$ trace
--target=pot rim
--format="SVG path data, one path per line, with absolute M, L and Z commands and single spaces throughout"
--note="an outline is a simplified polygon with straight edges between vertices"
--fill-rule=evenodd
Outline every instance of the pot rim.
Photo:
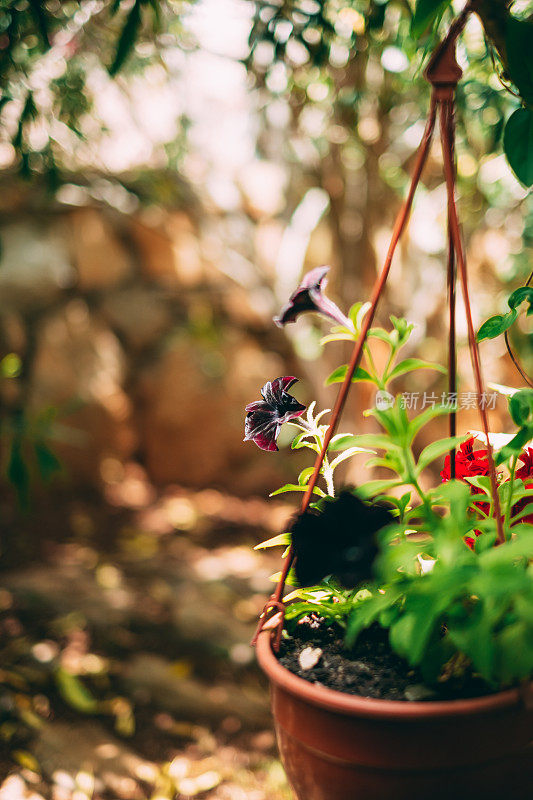
M 271 631 L 263 630 L 259 635 L 256 647 L 258 663 L 272 683 L 291 694 L 313 705 L 335 712 L 348 715 L 375 718 L 401 719 L 406 721 L 411 719 L 449 717 L 491 712 L 525 704 L 524 692 L 519 688 L 509 689 L 482 697 L 444 701 L 396 701 L 362 697 L 351 695 L 310 682 L 294 674 L 279 663 L 272 650 L 271 641 Z

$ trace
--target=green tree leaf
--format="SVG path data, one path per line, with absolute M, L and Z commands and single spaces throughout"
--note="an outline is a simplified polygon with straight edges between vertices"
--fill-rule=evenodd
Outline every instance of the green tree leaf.
M 41 0 L 30 0 L 29 5 L 35 20 L 37 29 L 38 29 L 42 44 L 43 51 L 50 49 L 49 22 L 45 3 L 41 2 Z
M 411 23 L 411 34 L 417 38 L 421 36 L 431 24 L 435 22 L 438 17 L 447 6 L 451 4 L 451 0 L 417 0 L 414 14 Z
M 522 98 L 529 103 L 533 103 L 533 23 L 527 20 L 522 20 L 512 16 L 507 20 L 506 33 L 506 48 L 508 63 L 508 71 L 512 81 L 518 89 Z
M 144 0 L 136 0 L 129 12 L 121 32 L 114 59 L 109 69 L 109 74 L 114 77 L 120 70 L 133 49 L 141 26 L 141 11 Z
M 7 470 L 7 476 L 9 481 L 15 490 L 20 508 L 27 509 L 29 505 L 30 473 L 24 457 L 23 451 L 22 440 L 19 436 L 16 436 L 11 443 L 11 447 Z
M 504 150 L 511 167 L 520 181 L 526 186 L 533 186 L 533 108 L 520 108 L 515 110 L 506 123 L 503 140 Z
M 40 476 L 45 482 L 49 480 L 56 474 L 61 471 L 61 463 L 57 457 L 49 447 L 44 442 L 36 442 L 34 447 L 37 465 Z

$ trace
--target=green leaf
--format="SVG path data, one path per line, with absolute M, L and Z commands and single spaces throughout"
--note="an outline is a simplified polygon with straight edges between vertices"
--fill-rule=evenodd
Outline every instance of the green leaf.
M 509 412 L 516 425 L 521 426 L 527 424 L 533 424 L 533 389 L 523 389 L 514 393 L 509 399 Z
M 516 309 L 513 309 L 505 315 L 495 315 L 486 320 L 478 330 L 476 338 L 478 342 L 487 339 L 492 339 L 502 334 L 514 323 L 518 315 Z
M 533 628 L 522 621 L 518 621 L 503 629 L 496 638 L 497 678 L 504 684 L 514 683 L 519 680 L 529 678 L 533 671 Z
M 43 481 L 48 481 L 56 474 L 61 471 L 61 463 L 59 460 L 49 447 L 44 442 L 35 442 L 34 447 L 39 474 Z
M 387 344 L 391 345 L 391 334 L 382 328 L 373 328 L 369 330 L 368 335 L 369 338 L 376 338 L 387 343 Z
M 272 492 L 269 496 L 272 497 L 280 494 L 294 491 L 297 492 L 305 492 L 308 487 L 296 484 L 287 484 L 282 487 Z M 321 497 L 325 497 L 327 496 L 319 486 L 314 486 L 313 492 Z
M 402 595 L 403 591 L 403 584 L 398 584 L 386 587 L 384 592 L 372 594 L 369 598 L 358 603 L 351 614 L 347 625 L 346 642 L 347 646 L 352 646 L 363 629 L 370 626 L 386 609 L 394 605 Z
M 525 517 L 533 514 L 533 502 L 527 505 L 518 513 L 514 516 L 511 517 L 511 523 L 514 524 L 518 522 Z
M 314 470 L 313 465 L 302 470 L 299 475 L 298 480 L 298 484 L 301 486 L 306 486 Z
M 409 358 L 399 362 L 386 379 L 387 381 L 391 381 L 409 372 L 419 369 L 433 369 L 445 374 L 448 370 L 440 364 L 427 362 L 416 358 Z
M 30 0 L 30 9 L 36 23 L 42 43 L 42 48 L 44 52 L 50 48 L 49 25 L 48 17 L 45 5 L 41 0 Z
M 348 447 L 357 447 L 374 449 L 375 448 L 390 450 L 390 449 L 397 450 L 402 448 L 397 445 L 385 434 L 360 434 L 356 435 L 342 435 L 342 438 L 338 439 L 334 436 L 331 441 L 328 450 L 336 451 Z
M 333 333 L 325 336 L 321 338 L 320 342 L 321 346 L 331 342 L 338 341 L 354 341 L 354 337 L 352 334 L 344 333 Z
M 401 348 L 408 340 L 414 328 L 414 324 L 410 323 L 404 318 L 400 317 L 400 318 L 391 315 L 389 317 L 394 329 L 391 334 L 391 341 L 395 342 Z
M 533 183 L 533 108 L 520 108 L 515 110 L 506 123 L 503 140 L 504 150 L 509 163 L 518 178 L 524 185 L 530 187 Z
M 508 303 L 511 309 L 517 308 L 521 303 L 527 300 L 529 307 L 527 311 L 528 316 L 533 314 L 533 286 L 522 286 L 513 291 L 508 300 Z
M 403 485 L 403 482 L 396 479 L 390 479 L 386 480 L 375 480 L 366 482 L 357 488 L 357 496 L 364 500 L 389 491 L 391 489 Z
M 120 70 L 133 49 L 141 26 L 141 11 L 143 0 L 136 0 L 128 15 L 120 35 L 114 59 L 109 69 L 109 74 L 114 77 Z
M 435 22 L 437 18 L 447 6 L 451 4 L 451 0 L 417 0 L 414 14 L 411 23 L 411 35 L 418 38 L 425 32 L 427 28 Z
M 348 370 L 348 365 L 342 365 L 332 372 L 325 382 L 326 386 L 335 383 L 340 383 L 344 381 Z M 359 366 L 352 378 L 352 382 L 361 381 L 367 381 L 374 382 L 373 378 L 366 370 Z
M 291 449 L 299 449 L 299 446 L 305 446 L 300 444 L 304 438 L 310 435 L 310 433 L 306 431 L 303 432 L 299 433 L 294 437 L 294 438 L 291 443 Z
M 287 586 L 298 587 L 298 583 L 296 577 L 294 569 L 291 568 L 285 582 Z M 269 581 L 275 584 L 279 583 L 281 576 L 281 571 L 277 571 L 279 572 L 274 573 L 269 577 Z
M 466 438 L 463 436 L 455 436 L 433 442 L 423 449 L 418 460 L 417 467 L 418 474 L 436 459 L 447 453 L 453 448 L 462 442 Z
M 448 619 L 448 635 L 457 648 L 471 659 L 475 668 L 489 681 L 493 679 L 495 651 L 493 632 L 486 615 L 482 603 L 478 603 L 473 612 L 466 616 L 463 609 L 459 609 L 455 619 L 449 614 Z
M 331 438 L 328 448 L 328 452 L 333 451 L 338 451 L 348 447 L 354 446 L 355 442 L 355 437 L 351 434 L 336 434 Z
M 454 409 L 444 405 L 436 405 L 433 407 L 427 408 L 420 414 L 416 416 L 411 420 L 410 420 L 408 428 L 410 440 L 412 441 L 421 429 L 423 427 L 433 419 L 439 416 L 442 416 L 450 413 L 450 411 Z
M 7 476 L 9 481 L 15 490 L 20 508 L 27 509 L 29 505 L 30 473 L 23 454 L 22 441 L 19 437 L 15 437 L 12 442 L 7 469 Z
M 433 596 L 425 597 L 411 598 L 411 607 L 414 600 L 418 601 L 418 608 L 410 613 L 404 612 L 392 625 L 390 631 L 390 640 L 392 648 L 401 656 L 407 659 L 411 665 L 415 665 L 419 663 L 423 655 L 424 650 L 434 629 L 436 622 L 434 613 Z
M 348 315 L 354 326 L 356 332 L 360 332 L 364 318 L 370 309 L 372 304 L 369 302 L 362 303 L 357 301 L 350 309 Z
M 258 544 L 254 548 L 254 550 L 260 550 L 269 548 L 277 546 L 286 546 L 290 544 L 290 533 L 282 533 L 278 535 L 262 542 Z
M 533 439 L 533 425 L 526 425 L 519 430 L 512 440 L 501 449 L 495 456 L 495 463 L 498 466 L 506 462 L 511 456 L 519 454 L 528 443 Z
M 533 103 L 533 51 L 532 47 L 533 37 L 533 25 L 531 21 L 518 19 L 510 15 L 506 24 L 506 50 L 508 61 L 508 72 L 513 82 L 518 89 L 522 99 L 529 103 Z
M 100 712 L 100 703 L 91 693 L 81 681 L 78 677 L 69 672 L 62 667 L 59 667 L 55 674 L 56 683 L 60 694 L 63 698 L 71 707 L 80 712 L 86 714 L 94 714 Z
M 342 462 L 350 458 L 356 454 L 363 452 L 367 453 L 370 452 L 374 452 L 367 449 L 359 447 L 352 447 L 347 449 L 334 459 L 331 461 L 330 466 L 333 471 L 341 462 Z

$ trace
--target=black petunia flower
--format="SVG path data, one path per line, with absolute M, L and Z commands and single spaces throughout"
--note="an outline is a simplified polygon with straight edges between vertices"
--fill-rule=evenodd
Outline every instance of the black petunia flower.
M 353 588 L 363 581 L 371 579 L 373 563 L 378 553 L 375 533 L 395 520 L 389 511 L 381 505 L 365 503 L 346 489 L 335 499 L 327 500 L 323 511 L 309 510 L 298 516 L 292 526 L 292 544 L 295 555 L 295 573 L 300 586 L 313 586 L 331 574 L 346 588 Z
M 294 322 L 300 313 L 313 311 L 326 316 L 344 326 L 352 329 L 352 324 L 335 303 L 323 294 L 327 283 L 327 275 L 330 266 L 322 266 L 313 269 L 305 275 L 299 286 L 290 297 L 288 302 L 281 310 L 279 316 L 274 317 L 274 321 L 280 328 L 290 322 Z
M 301 415 L 307 407 L 297 401 L 293 396 L 286 392 L 297 380 L 294 376 L 284 376 L 267 383 L 261 388 L 261 393 L 264 399 L 250 404 L 246 406 L 245 433 L 244 441 L 253 440 L 258 447 L 264 450 L 277 451 L 276 441 L 282 424 Z

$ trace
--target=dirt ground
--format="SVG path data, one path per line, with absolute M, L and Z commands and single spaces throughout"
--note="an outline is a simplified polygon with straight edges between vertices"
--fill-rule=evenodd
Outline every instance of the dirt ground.
M 174 487 L 158 493 L 146 482 L 141 469 L 132 464 L 119 483 L 108 485 L 104 499 L 98 492 L 63 490 L 36 499 L 30 515 L 22 516 L 5 497 L 2 501 L 2 551 L 0 555 L 0 800 L 52 800 L 202 798 L 206 800 L 290 800 L 291 795 L 277 756 L 269 709 L 267 683 L 257 667 L 249 643 L 259 611 L 272 585 L 268 577 L 279 568 L 279 549 L 254 553 L 253 545 L 281 530 L 293 507 L 274 501 L 239 499 L 211 490 L 192 492 Z

